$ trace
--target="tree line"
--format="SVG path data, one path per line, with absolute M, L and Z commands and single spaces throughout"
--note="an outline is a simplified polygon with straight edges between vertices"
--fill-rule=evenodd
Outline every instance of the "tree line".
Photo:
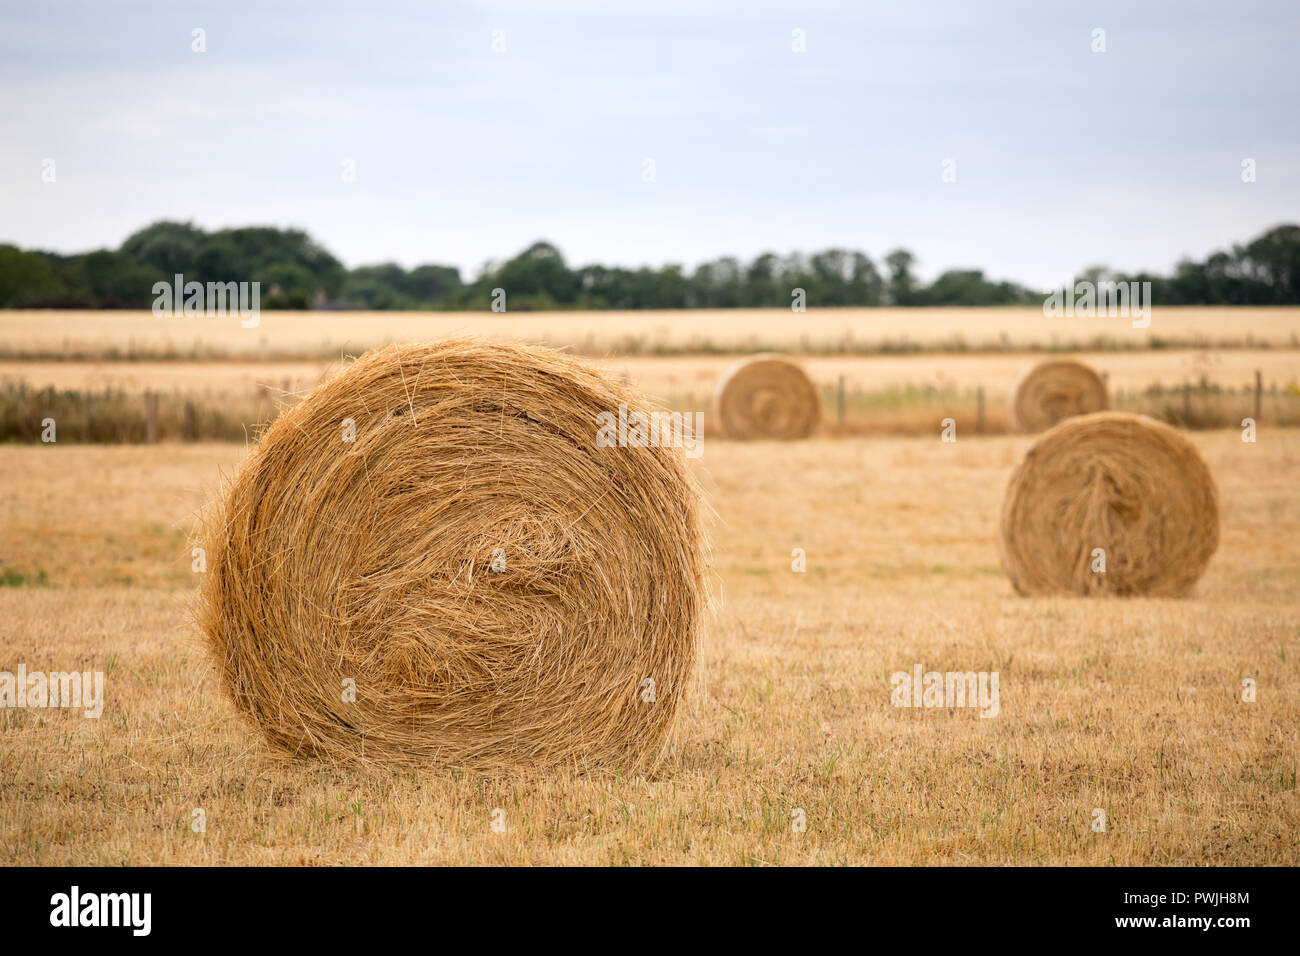
M 862 252 L 833 248 L 810 255 L 763 253 L 747 263 L 730 256 L 706 262 L 689 271 L 680 265 L 634 268 L 593 265 L 570 267 L 554 244 L 540 240 L 507 261 L 487 264 L 476 278 L 466 282 L 456 267 L 430 264 L 407 269 L 392 262 L 349 269 L 303 230 L 251 227 L 206 231 L 190 223 L 162 221 L 135 232 L 117 248 L 67 256 L 0 244 L 0 308 L 150 308 L 155 283 L 183 274 L 187 282 L 259 282 L 263 308 L 416 309 L 487 310 L 501 289 L 509 311 L 559 309 L 671 309 L 808 306 L 981 306 L 1042 304 L 1046 292 L 1006 281 L 992 281 L 977 269 L 949 269 L 927 284 L 914 275 L 915 257 L 904 248 L 888 253 L 879 264 Z M 1100 265 L 1084 269 L 1076 280 L 1151 282 L 1151 300 L 1162 305 L 1300 305 L 1300 226 L 1284 223 L 1246 243 L 1215 252 L 1202 261 L 1181 260 L 1171 276 L 1119 273 Z

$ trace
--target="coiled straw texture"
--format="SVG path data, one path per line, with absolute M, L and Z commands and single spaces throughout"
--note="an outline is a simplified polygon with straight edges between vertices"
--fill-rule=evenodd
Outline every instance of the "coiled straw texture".
M 733 439 L 801 439 L 811 435 L 821 419 L 821 401 L 816 387 L 800 365 L 781 356 L 763 355 L 744 360 L 731 367 L 718 382 L 714 395 L 714 415 L 723 436 Z
M 699 494 L 678 447 L 599 447 L 597 414 L 649 407 L 639 396 L 566 356 L 546 349 L 457 340 L 377 350 L 318 386 L 272 424 L 230 482 L 205 523 L 210 565 L 200 597 L 199 622 L 234 705 L 276 746 L 332 760 L 491 770 L 572 766 L 644 767 L 659 758 L 696 663 L 706 591 Z
M 1209 563 L 1219 541 L 1218 492 L 1208 466 L 1192 442 L 1176 429 L 1143 416 L 1106 412 L 1069 419 L 1039 437 L 1016 467 L 1005 492 L 1000 525 L 1000 547 L 1003 566 L 1017 591 L 1023 594 L 1045 594 L 1181 596 L 1190 591 Z
M 1009 396 L 1008 407 L 1008 421 L 1013 431 L 1026 434 L 1044 431 L 1069 417 L 1107 410 L 1110 406 L 1108 388 L 1102 377 L 1090 367 L 1074 360 L 1050 359 L 1034 365 L 1021 374 Z

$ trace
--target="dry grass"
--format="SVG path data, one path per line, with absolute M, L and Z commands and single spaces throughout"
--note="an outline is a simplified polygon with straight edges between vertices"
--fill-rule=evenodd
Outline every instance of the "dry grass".
M 240 437 L 245 427 L 270 420 L 276 402 L 292 402 L 341 362 L 21 362 L 0 362 L 0 440 L 30 441 L 40 434 L 40 422 L 51 413 L 58 419 L 60 440 L 140 440 L 146 431 L 142 392 L 148 388 L 158 395 L 157 433 L 162 440 L 189 435 L 203 439 Z M 984 388 L 984 434 L 1001 434 L 1008 429 L 1006 397 L 1023 371 L 1035 364 L 1035 356 L 1017 355 L 933 355 L 884 358 L 858 357 L 806 357 L 798 360 L 821 390 L 825 434 L 933 435 L 942 419 L 952 416 L 966 435 L 977 431 L 979 388 Z M 1254 414 L 1254 373 L 1261 369 L 1265 386 L 1260 421 L 1273 424 L 1300 425 L 1300 350 L 1089 352 L 1080 358 L 1106 375 L 1116 407 L 1194 428 L 1227 428 Z M 597 359 L 592 363 L 674 409 L 703 411 L 710 407 L 717 384 L 736 361 L 735 356 L 620 357 Z M 845 388 L 845 422 L 838 420 L 838 387 L 842 378 Z M 716 418 L 708 415 L 707 434 L 719 435 Z M 55 403 L 41 397 L 50 388 L 60 390 Z M 1181 393 L 1184 383 L 1193 386 L 1186 400 Z M 112 402 L 99 401 L 110 390 Z
M 821 405 L 819 433 L 834 436 L 891 435 L 932 435 L 951 417 L 963 435 L 1001 435 L 1009 430 L 1006 403 L 991 402 L 978 391 L 911 387 L 868 392 L 845 390 L 842 403 L 837 388 L 822 387 L 814 399 Z M 97 393 L 38 391 L 0 382 L 0 442 L 30 443 L 43 436 L 46 417 L 56 419 L 59 443 L 148 443 L 150 434 L 150 395 L 126 392 Z M 1267 425 L 1300 426 L 1300 389 L 1264 392 L 1257 411 L 1254 390 L 1200 385 L 1189 389 L 1153 387 L 1139 392 L 1116 392 L 1114 402 L 1120 410 L 1147 415 L 1188 429 L 1219 429 L 1240 426 L 1247 416 Z M 156 441 L 241 441 L 258 434 L 303 393 L 263 389 L 222 394 L 153 393 L 152 433 Z M 672 395 L 661 403 L 672 409 L 700 413 L 708 435 L 725 437 L 716 411 L 701 411 L 699 395 Z
M 108 390 L 100 392 L 44 388 L 32 390 L 23 383 L 0 381 L 0 441 L 47 441 L 47 424 L 54 422 L 53 438 L 66 443 L 151 443 L 157 441 L 240 441 L 257 434 L 280 414 L 282 408 L 293 401 L 293 396 L 281 390 L 257 389 L 217 394 L 154 393 Z
M 1242 444 L 1236 431 L 1193 436 L 1219 481 L 1223 514 L 1222 544 L 1192 599 L 1016 598 L 998 565 L 996 532 L 1003 486 L 1027 439 L 908 439 L 706 444 L 700 473 L 721 517 L 716 550 L 727 603 L 703 650 L 704 689 L 686 711 L 667 764 L 652 778 L 610 775 L 501 778 L 450 774 L 396 775 L 282 761 L 267 750 L 225 701 L 182 608 L 193 592 L 183 531 L 205 485 L 240 456 L 237 446 L 0 448 L 0 481 L 6 489 L 0 556 L 19 576 L 45 569 L 51 587 L 0 587 L 0 669 L 95 667 L 108 671 L 106 713 L 96 722 L 61 712 L 0 711 L 0 863 L 1135 863 L 1300 864 L 1297 782 L 1300 630 L 1300 433 L 1263 428 L 1257 445 Z M 982 720 L 971 710 L 891 708 L 888 675 L 918 663 L 937 670 L 999 670 L 1001 716 Z M 807 549 L 807 573 L 790 572 L 793 547 Z M 1241 702 L 1242 677 L 1258 681 L 1258 702 Z M 1093 808 L 1107 810 L 1108 833 L 1090 832 Z M 807 833 L 790 831 L 794 808 L 807 811 Z M 195 808 L 206 813 L 206 834 L 190 829 Z M 496 807 L 504 811 L 505 833 L 489 826 Z
M 223 362 L 163 361 L 0 361 L 0 380 L 25 381 L 29 387 L 89 391 L 157 391 L 204 395 L 274 389 L 296 393 L 315 384 L 337 361 L 264 362 L 247 360 Z M 842 375 L 851 391 L 880 391 L 908 387 L 961 390 L 985 387 L 991 399 L 1005 397 L 1022 371 L 1035 362 L 1036 356 L 1021 354 L 991 355 L 929 354 L 900 356 L 806 356 L 798 361 L 820 387 L 833 387 Z M 1256 369 L 1261 370 L 1266 387 L 1300 384 L 1300 351 L 1287 349 L 1262 350 L 1172 350 L 1079 353 L 1071 356 L 1105 373 L 1110 387 L 1132 390 L 1158 383 L 1170 387 L 1204 380 L 1232 387 L 1253 386 Z M 594 359 L 592 363 L 661 398 L 690 395 L 707 398 L 736 357 L 732 355 L 684 355 L 680 356 L 607 356 Z
M 1130 349 L 1151 345 L 1300 348 L 1300 308 L 1156 307 L 1148 329 L 1133 329 L 1131 318 L 1046 318 L 1040 308 L 959 308 L 912 309 L 828 308 L 796 313 L 781 309 L 509 313 L 263 312 L 258 327 L 242 329 L 239 318 L 157 318 L 147 311 L 0 311 L 0 356 L 180 358 L 330 359 L 392 342 L 415 342 L 470 334 L 572 348 L 590 355 L 780 351 L 785 352 L 910 352 L 918 349 L 951 351 L 1068 348 Z

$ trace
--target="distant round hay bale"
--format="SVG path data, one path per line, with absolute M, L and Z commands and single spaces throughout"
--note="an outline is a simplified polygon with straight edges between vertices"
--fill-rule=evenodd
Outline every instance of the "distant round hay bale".
M 1050 359 L 1033 365 L 1021 374 L 1011 392 L 1008 402 L 1008 420 L 1013 432 L 1034 433 L 1043 431 L 1070 417 L 1107 410 L 1110 406 L 1107 384 L 1096 371 L 1081 362 L 1065 359 Z
M 647 767 L 659 757 L 696 662 L 706 596 L 706 552 L 697 487 L 677 447 L 599 447 L 597 415 L 648 407 L 640 397 L 572 359 L 548 349 L 458 341 L 378 349 L 318 386 L 269 426 L 204 523 L 209 563 L 197 616 L 234 705 L 276 746 L 333 760 L 494 771 L 561 766 Z
M 722 434 L 730 439 L 796 439 L 808 437 L 815 429 L 821 417 L 821 401 L 816 387 L 800 365 L 779 355 L 759 355 L 734 364 L 719 380 L 714 393 L 714 413 Z
M 1005 492 L 1000 525 L 1000 548 L 1003 566 L 1017 591 L 1023 594 L 1055 593 L 1174 596 L 1186 594 L 1202 574 L 1219 543 L 1218 489 L 1207 465 L 1193 443 L 1176 429 L 1143 416 L 1107 411 L 1069 419 L 1040 436 L 1017 466 Z

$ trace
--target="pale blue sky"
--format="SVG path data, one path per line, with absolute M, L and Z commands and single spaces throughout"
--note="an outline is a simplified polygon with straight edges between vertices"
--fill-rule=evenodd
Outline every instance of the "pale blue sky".
M 190 219 L 207 228 L 249 224 L 293 225 L 308 230 L 350 266 L 385 260 L 456 264 L 471 276 L 486 259 L 505 257 L 541 237 L 557 242 L 571 263 L 654 264 L 845 246 L 880 256 L 900 244 L 914 251 L 927 278 L 948 267 L 982 267 L 993 276 L 1045 287 L 1092 263 L 1166 271 L 1183 255 L 1199 256 L 1282 221 L 1300 221 L 1300 3 L 1280 2 L 723 2 L 367 2 L 0 2 L 0 241 L 68 252 L 118 244 L 130 232 L 158 218 Z M 1242 184 L 1239 165 L 1246 156 L 1257 160 L 1258 182 Z M 1107 53 L 1091 53 L 1092 30 L 1105 29 Z M 190 52 L 194 27 L 206 30 L 206 53 Z M 957 182 L 940 182 L 943 159 L 956 160 Z M 40 182 L 44 158 L 56 160 L 56 183 Z M 795 28 L 806 30 L 807 53 L 790 50 Z M 357 182 L 342 182 L 343 159 L 356 160 Z M 492 52 L 492 30 L 505 30 L 505 53 Z M 645 158 L 655 161 L 657 182 L 641 181 Z

